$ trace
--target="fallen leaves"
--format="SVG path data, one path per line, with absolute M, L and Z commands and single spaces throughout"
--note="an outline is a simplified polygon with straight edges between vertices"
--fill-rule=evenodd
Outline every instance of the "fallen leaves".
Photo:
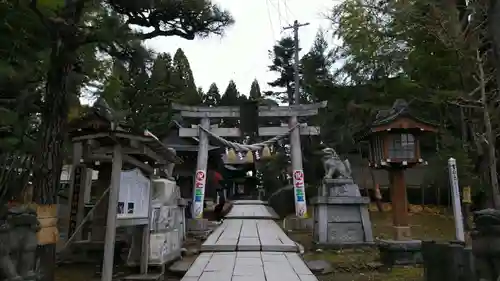
M 430 205 L 416 205 L 410 204 L 409 207 L 409 212 L 412 213 L 420 213 L 439 214 L 443 214 L 447 211 L 445 207 Z M 392 210 L 392 204 L 390 203 L 381 203 L 383 212 L 391 212 Z M 371 203 L 369 206 L 369 210 L 372 212 L 378 212 L 378 209 L 375 203 Z

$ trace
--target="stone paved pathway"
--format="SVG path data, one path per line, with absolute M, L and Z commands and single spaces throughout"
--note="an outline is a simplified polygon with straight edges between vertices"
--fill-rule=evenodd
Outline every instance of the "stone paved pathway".
M 201 253 L 185 275 L 181 281 L 304 281 L 318 281 L 298 254 L 298 247 L 282 230 L 274 220 L 275 216 L 274 211 L 261 201 L 253 203 L 246 199 L 243 205 L 236 203 L 223 224 L 214 231 L 203 244 L 201 248 Z M 233 216 L 230 214 L 234 211 Z

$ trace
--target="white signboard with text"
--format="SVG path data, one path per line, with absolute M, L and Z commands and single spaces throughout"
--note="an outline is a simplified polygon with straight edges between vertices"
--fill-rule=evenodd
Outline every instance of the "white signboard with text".
M 117 219 L 140 218 L 145 218 L 149 217 L 150 196 L 151 190 L 151 181 L 141 173 L 139 169 L 135 169 L 128 171 L 121 171 L 121 177 L 119 195 L 117 214 Z

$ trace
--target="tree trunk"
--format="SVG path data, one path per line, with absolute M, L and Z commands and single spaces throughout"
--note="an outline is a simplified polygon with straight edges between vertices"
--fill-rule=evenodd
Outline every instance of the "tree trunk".
M 479 79 L 481 94 L 481 99 L 483 107 L 483 116 L 486 134 L 487 143 L 488 147 L 488 159 L 490 179 L 491 188 L 492 196 L 492 200 L 494 208 L 500 208 L 500 195 L 499 184 L 496 170 L 497 164 L 495 142 L 496 144 L 495 138 L 492 131 L 492 126 L 489 111 L 488 103 L 486 93 L 486 81 L 483 67 L 483 63 L 479 51 L 477 53 L 477 59 L 479 74 Z
M 489 34 L 491 38 L 493 53 L 493 64 L 496 69 L 496 73 L 495 77 L 496 79 L 497 89 L 500 89 L 500 0 L 489 0 L 490 4 L 488 10 L 488 28 Z
M 47 80 L 43 106 L 41 114 L 41 122 L 39 143 L 40 147 L 35 159 L 34 182 L 34 201 L 38 204 L 54 204 L 57 191 L 59 187 L 64 155 L 63 150 L 67 122 L 68 104 L 67 81 L 72 59 L 67 55 L 71 52 L 66 51 L 61 41 L 57 40 L 52 47 L 52 51 L 50 59 L 50 66 L 47 76 Z M 42 281 L 50 281 L 54 280 L 56 244 L 50 244 L 37 247 L 37 256 Z

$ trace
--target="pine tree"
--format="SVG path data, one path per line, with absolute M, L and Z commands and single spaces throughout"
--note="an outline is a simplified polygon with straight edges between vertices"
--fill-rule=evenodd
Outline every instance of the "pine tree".
M 317 34 L 311 50 L 301 59 L 302 73 L 302 83 L 303 93 L 301 97 L 301 103 L 312 102 L 328 99 L 328 95 L 332 94 L 333 83 L 333 79 L 331 71 L 334 62 L 332 51 L 328 49 L 328 44 L 325 39 L 323 31 L 321 29 Z
M 183 50 L 179 48 L 176 52 L 173 59 L 173 80 L 172 82 L 176 92 L 179 94 L 179 102 L 183 104 L 193 105 L 200 104 L 202 100 L 197 90 L 194 80 L 193 74 L 188 60 Z
M 142 112 L 142 128 L 147 129 L 153 132 L 158 136 L 161 137 L 167 134 L 165 124 L 169 124 L 171 117 L 171 102 L 175 99 L 177 94 L 171 84 L 172 74 L 172 60 L 170 54 L 160 54 L 154 61 L 146 91 L 144 94 L 147 99 L 147 107 Z
M 230 80 L 222 97 L 221 98 L 221 105 L 228 106 L 234 106 L 239 104 L 238 102 L 240 94 L 237 89 L 237 87 L 234 81 Z
M 255 100 L 260 101 L 262 97 L 262 96 L 259 84 L 256 78 L 252 83 L 251 85 L 250 94 L 249 92 L 249 97 L 251 100 Z
M 277 73 L 280 76 L 275 80 L 268 83 L 271 87 L 285 89 L 283 90 L 265 92 L 265 94 L 276 99 L 281 102 L 285 102 L 291 104 L 293 103 L 294 86 L 294 69 L 293 65 L 294 49 L 294 40 L 290 37 L 285 37 L 277 42 L 270 54 L 273 64 L 269 66 L 269 70 Z
M 230 80 L 223 95 L 222 94 L 220 105 L 227 106 L 238 106 L 240 103 L 240 94 L 237 89 L 237 87 L 234 81 Z M 229 127 L 233 127 L 237 125 L 238 124 L 238 120 L 234 118 L 227 118 L 223 120 L 223 125 Z
M 22 84 L 37 84 L 38 103 L 37 118 L 37 148 L 33 172 L 34 200 L 37 204 L 54 204 L 60 181 L 60 176 L 66 151 L 64 149 L 67 138 L 68 117 L 75 97 L 85 84 L 94 79 L 96 73 L 106 73 L 106 69 L 92 69 L 90 62 L 96 62 L 97 53 L 109 55 L 113 58 L 122 60 L 130 55 L 129 50 L 133 49 L 130 43 L 136 40 L 144 40 L 162 36 L 178 36 L 191 41 L 197 36 L 207 36 L 211 34 L 222 34 L 224 28 L 233 22 L 230 15 L 209 0 L 183 1 L 133 1 L 135 5 L 130 5 L 130 1 L 0 1 L 0 15 L 13 16 L 12 12 L 4 13 L 6 6 L 16 10 L 26 10 L 29 17 L 17 17 L 26 21 L 36 19 L 35 25 L 43 30 L 42 35 L 9 23 L 7 17 L 2 17 L 6 29 L 14 30 L 16 38 L 10 38 L 6 32 L 1 34 L 11 42 L 9 49 L 15 49 L 26 54 L 24 46 L 35 46 L 29 42 L 43 43 L 44 48 L 33 64 L 26 65 L 36 70 L 40 66 L 42 81 L 38 80 L 38 75 L 31 74 Z M 37 260 L 40 260 L 40 280 L 49 281 L 54 279 L 55 245 L 44 245 L 37 248 Z M 20 63 L 18 56 L 11 56 L 19 61 L 11 64 Z M 143 27 L 131 29 L 130 25 Z M 0 54 L 5 55 L 4 51 L 0 48 Z M 141 73 L 141 77 L 148 76 Z
M 147 129 L 161 137 L 166 133 L 164 124 L 169 124 L 171 116 L 171 111 L 170 107 L 177 94 L 171 84 L 172 72 L 172 62 L 170 54 L 160 54 L 153 61 L 151 69 L 148 68 L 151 59 L 144 49 L 137 52 L 137 57 L 126 63 L 127 67 L 121 62 L 117 60 L 114 64 L 113 71 L 100 94 L 101 97 L 104 97 L 113 108 L 122 112 L 128 124 L 138 130 L 143 130 Z
M 212 83 L 209 88 L 209 89 L 205 95 L 203 95 L 203 104 L 206 106 L 216 106 L 220 104 L 221 100 L 221 96 L 219 92 L 219 90 L 216 84 L 214 83 Z

